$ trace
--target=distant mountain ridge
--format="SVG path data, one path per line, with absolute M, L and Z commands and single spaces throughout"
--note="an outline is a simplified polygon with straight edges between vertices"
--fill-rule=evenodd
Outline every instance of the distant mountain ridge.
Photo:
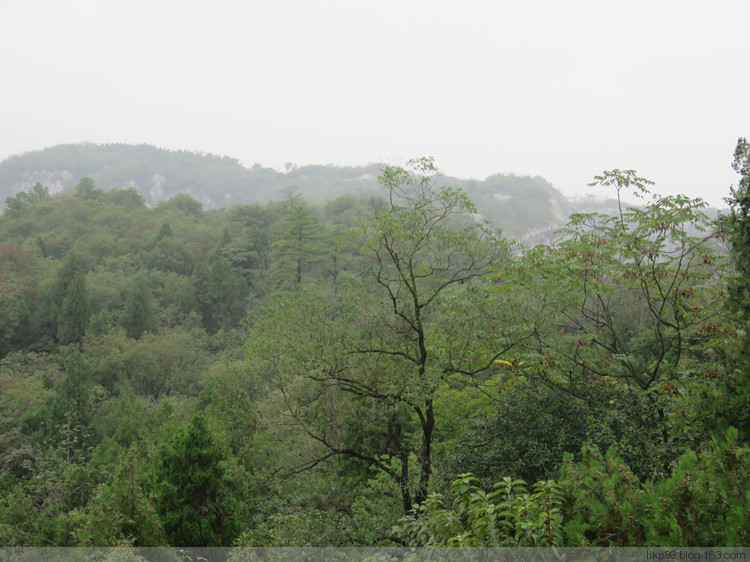
M 60 145 L 11 157 L 0 163 L 0 202 L 21 191 L 26 191 L 38 182 L 47 187 L 53 194 L 73 189 L 81 177 L 91 177 L 100 189 L 135 188 L 150 206 L 180 193 L 186 193 L 207 208 L 226 207 L 235 203 L 263 203 L 282 198 L 285 190 L 292 186 L 311 203 L 319 203 L 349 194 L 380 193 L 377 178 L 382 169 L 381 163 L 349 167 L 314 165 L 298 167 L 288 163 L 284 172 L 256 164 L 249 168 L 244 166 L 235 158 L 185 151 L 172 151 L 148 145 L 107 144 L 103 145 L 85 143 Z M 480 214 L 491 220 L 508 235 L 524 239 L 529 243 L 539 243 L 551 238 L 555 228 L 565 223 L 570 213 L 594 210 L 613 211 L 613 201 L 574 201 L 569 199 L 542 177 L 517 176 L 510 174 L 497 174 L 480 181 L 449 177 L 441 179 L 447 184 L 464 188 L 473 199 Z

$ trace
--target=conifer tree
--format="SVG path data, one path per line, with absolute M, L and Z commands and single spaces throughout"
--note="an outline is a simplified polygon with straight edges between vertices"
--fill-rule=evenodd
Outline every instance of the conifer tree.
M 747 328 L 750 323 L 750 145 L 745 138 L 739 138 L 735 151 L 733 167 L 740 176 L 740 181 L 732 191 L 731 197 L 726 200 L 731 207 L 731 213 L 727 219 L 728 235 L 732 246 L 731 253 L 736 273 L 728 282 L 729 297 L 728 302 L 729 308 L 738 315 L 745 337 L 738 354 L 738 369 L 735 377 L 730 377 L 727 382 L 729 386 L 727 394 L 729 401 L 730 421 L 740 429 L 742 438 L 746 441 L 750 441 L 750 413 L 746 405 L 750 402 L 750 335 Z
M 291 209 L 288 215 L 283 220 L 281 236 L 272 245 L 271 255 L 272 261 L 269 274 L 273 284 L 277 289 L 290 289 L 301 286 L 304 272 L 306 273 L 315 256 L 314 248 L 319 235 L 319 224 L 316 216 L 307 209 L 305 205 L 293 197 L 290 202 Z
M 76 343 L 81 341 L 86 332 L 91 314 L 91 308 L 88 297 L 85 280 L 85 275 L 82 273 L 77 273 L 74 277 L 69 286 L 61 307 L 57 325 L 58 329 L 57 335 L 60 342 L 64 344 Z
M 124 312 L 121 323 L 125 329 L 127 336 L 134 339 L 138 339 L 146 332 L 156 333 L 158 328 L 158 320 L 152 293 L 143 277 L 138 277 L 131 285 L 125 305 Z
M 172 546 L 219 546 L 231 544 L 235 532 L 231 519 L 234 501 L 231 496 L 224 492 L 224 470 L 222 466 L 223 455 L 212 434 L 205 416 L 198 414 L 191 421 L 173 440 L 169 446 L 161 447 L 159 465 L 155 474 L 157 483 L 156 505 L 164 529 Z
M 104 193 L 103 190 L 96 187 L 92 178 L 88 177 L 83 177 L 76 186 L 74 196 L 86 200 L 96 200 Z
M 66 256 L 64 261 L 55 278 L 41 285 L 38 295 L 39 305 L 32 318 L 35 333 L 46 335 L 53 339 L 58 337 L 58 322 L 61 316 L 61 309 L 71 284 L 76 275 L 85 271 L 86 267 L 84 257 L 70 251 Z
M 726 200 L 731 205 L 731 213 L 728 218 L 729 238 L 732 244 L 732 255 L 737 275 L 729 281 L 730 301 L 731 305 L 741 316 L 742 321 L 747 324 L 750 319 L 750 145 L 744 138 L 740 138 L 735 151 L 733 168 L 740 174 L 741 178 L 736 188 L 732 188 L 732 196 Z
M 234 274 L 230 265 L 226 260 L 218 259 L 210 267 L 203 263 L 197 264 L 192 278 L 195 297 L 202 316 L 204 328 L 210 333 L 214 333 L 223 328 L 236 327 L 246 314 L 246 308 L 249 291 L 246 281 L 238 275 Z

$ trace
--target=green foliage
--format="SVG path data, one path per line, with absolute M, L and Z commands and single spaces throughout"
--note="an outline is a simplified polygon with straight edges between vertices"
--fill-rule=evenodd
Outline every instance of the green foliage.
M 282 221 L 280 234 L 271 247 L 271 263 L 269 273 L 275 284 L 275 288 L 280 290 L 297 288 L 302 283 L 303 275 L 308 273 L 311 264 L 315 263 L 316 243 L 319 236 L 320 227 L 317 219 L 297 197 L 292 196 L 290 200 L 290 209 Z
M 642 491 L 638 479 L 620 459 L 615 456 L 614 450 L 610 450 L 603 458 L 596 448 L 586 445 L 582 451 L 582 459 L 578 464 L 574 464 L 570 455 L 566 458 L 563 477 L 560 481 L 566 494 L 566 518 L 565 531 L 568 544 L 589 546 L 588 540 L 593 540 L 593 544 L 598 544 L 600 540 L 606 544 L 627 546 L 642 545 L 644 537 L 640 514 L 635 506 L 642 506 Z
M 192 315 L 197 316 L 198 305 L 195 296 L 192 280 L 188 277 L 171 272 L 161 276 L 161 286 L 156 298 L 161 316 L 162 325 L 169 329 L 185 324 Z M 197 322 L 200 324 L 200 317 Z
M 86 332 L 91 315 L 91 310 L 86 287 L 85 277 L 84 273 L 77 273 L 68 287 L 66 296 L 62 302 L 57 323 L 58 328 L 57 332 L 58 338 L 62 344 L 76 343 L 80 342 Z
M 509 263 L 509 267 L 498 274 L 496 292 L 514 312 L 513 324 L 533 326 L 533 334 L 514 350 L 518 361 L 510 370 L 519 375 L 532 377 L 587 404 L 586 439 L 604 447 L 617 443 L 636 473 L 642 477 L 660 477 L 687 446 L 694 446 L 706 439 L 706 434 L 681 425 L 676 417 L 684 407 L 676 396 L 693 392 L 712 373 L 718 373 L 720 358 L 715 340 L 721 328 L 723 261 L 717 253 L 704 202 L 682 196 L 656 197 L 642 207 L 623 209 L 616 215 L 574 215 L 557 244 L 533 248 Z M 633 188 L 643 195 L 649 182 L 632 172 L 615 170 L 598 177 L 596 184 L 613 184 L 618 191 Z
M 228 242 L 220 247 L 220 259 L 226 260 L 231 266 L 233 271 L 244 277 L 249 287 L 253 289 L 256 294 L 264 294 L 265 273 L 269 264 L 271 246 L 267 229 L 255 224 L 237 230 L 234 234 L 229 236 Z
M 127 209 L 140 209 L 145 208 L 145 199 L 140 195 L 136 189 L 131 187 L 126 189 L 117 189 L 109 191 L 101 198 L 103 202 L 118 206 L 121 206 Z
M 43 407 L 27 412 L 20 421 L 20 427 L 23 432 L 31 437 L 35 444 L 48 446 L 59 446 L 68 460 L 89 458 L 89 446 L 95 443 L 95 436 L 90 426 L 94 411 L 94 384 L 90 366 L 81 353 L 76 352 L 68 363 L 63 380 L 55 386 L 53 395 L 48 397 Z
M 207 359 L 202 343 L 196 340 L 195 334 L 177 330 L 157 335 L 146 333 L 137 341 L 126 337 L 125 333 L 117 332 L 88 340 L 84 347 L 87 356 L 91 361 L 95 380 L 109 391 L 116 394 L 122 386 L 130 387 L 137 394 L 158 399 L 163 396 L 178 393 L 193 395 L 197 394 L 200 384 L 199 377 L 206 364 Z
M 45 169 L 66 170 L 81 181 L 73 194 L 50 195 L 42 185 L 12 197 L 0 221 L 0 418 L 0 545 L 229 544 L 242 530 L 241 545 L 390 545 L 398 518 L 418 506 L 404 525 L 416 544 L 561 544 L 558 491 L 519 484 L 566 475 L 568 544 L 746 544 L 746 452 L 723 435 L 746 419 L 744 281 L 740 264 L 727 275 L 701 201 L 675 196 L 624 209 L 622 190 L 645 191 L 650 183 L 629 170 L 605 172 L 595 183 L 617 191 L 611 215 L 574 215 L 562 240 L 527 250 L 503 238 L 479 217 L 468 195 L 512 224 L 548 225 L 572 208 L 540 178 L 494 177 L 447 187 L 430 157 L 382 169 L 382 198 L 343 197 L 319 207 L 291 196 L 286 201 L 211 209 L 217 202 L 267 198 L 274 188 L 298 181 L 303 192 L 333 197 L 342 188 L 376 186 L 376 168 L 289 167 L 284 174 L 258 166 L 245 171 L 234 161 L 179 152 L 159 171 L 150 168 L 163 151 L 110 145 L 87 171 L 61 162 Z M 723 224 L 736 252 L 743 252 L 741 202 L 748 148 L 740 143 L 735 165 L 742 176 L 732 219 Z M 215 175 L 186 173 L 197 159 L 209 164 Z M 479 480 L 463 478 L 449 495 L 451 474 L 473 472 Z M 617 454 L 599 461 L 582 442 Z M 513 476 L 491 493 L 481 491 L 508 473 Z M 125 161 L 133 154 L 143 157 L 136 170 Z M 730 307 L 721 307 L 728 277 Z M 113 184 L 135 187 L 102 192 Z M 429 492 L 445 492 L 445 504 Z
M 357 546 L 366 547 L 391 545 L 391 528 L 402 514 L 399 490 L 393 481 L 384 473 L 370 472 L 362 476 L 353 476 L 345 469 L 349 462 L 345 459 L 338 459 L 322 470 L 306 473 L 280 483 L 275 489 L 276 494 L 261 505 L 261 509 L 272 507 L 269 514 L 257 528 L 246 530 L 245 546 L 260 545 L 309 547 L 342 546 Z
M 312 442 L 305 457 L 295 464 L 295 471 L 313 467 L 325 459 L 340 455 L 358 459 L 390 476 L 399 487 L 405 512 L 426 499 L 432 474 L 433 432 L 442 415 L 435 416 L 434 399 L 443 381 L 450 377 L 481 378 L 500 354 L 512 345 L 511 338 L 495 325 L 497 306 L 490 298 L 483 298 L 478 280 L 508 255 L 509 246 L 485 225 L 462 220 L 474 209 L 468 197 L 460 190 L 435 184 L 436 168 L 430 158 L 409 162 L 410 169 L 387 167 L 380 179 L 389 194 L 390 202 L 360 226 L 357 237 L 363 260 L 372 265 L 363 279 L 352 279 L 329 300 L 322 301 L 311 289 L 284 296 L 255 323 L 247 354 L 279 389 L 279 405 Z
M 657 423 L 657 414 L 648 402 L 640 400 L 638 394 L 625 388 L 590 383 L 580 398 L 542 385 L 533 379 L 514 381 L 498 378 L 493 394 L 493 407 L 466 426 L 460 436 L 449 443 L 449 449 L 444 452 L 445 460 L 440 463 L 448 474 L 472 472 L 485 486 L 500 479 L 504 473 L 530 481 L 558 478 L 564 453 L 578 454 L 584 442 L 589 441 L 603 449 L 615 445 L 640 476 L 648 477 L 660 471 L 662 456 L 654 443 L 660 436 L 650 428 Z
M 31 477 L 36 470 L 38 461 L 38 453 L 35 449 L 29 438 L 21 433 L 18 429 L 14 428 L 9 431 L 0 435 L 0 480 L 0 490 L 9 480 L 24 479 Z
M 181 215 L 193 217 L 201 217 L 203 213 L 203 209 L 201 203 L 197 201 L 185 193 L 178 193 L 168 200 L 160 203 L 156 209 L 163 214 L 172 214 L 177 216 Z
M 25 302 L 6 294 L 0 294 L 0 357 L 2 357 L 12 350 L 26 342 L 29 336 L 29 327 L 31 315 Z
M 732 277 L 729 283 L 729 288 L 731 295 L 730 304 L 737 310 L 741 312 L 746 323 L 750 318 L 750 262 L 750 252 L 747 247 L 750 243 L 750 144 L 742 137 L 738 141 L 734 157 L 733 167 L 740 176 L 739 184 L 732 191 L 732 196 L 726 200 L 731 206 L 731 213 L 728 218 L 728 232 L 730 241 L 732 245 L 732 256 L 736 270 L 736 276 Z
M 735 271 L 728 281 L 729 298 L 727 303 L 729 309 L 739 317 L 744 334 L 741 346 L 738 350 L 735 370 L 726 380 L 729 402 L 726 413 L 740 430 L 745 441 L 750 443 L 750 416 L 747 405 L 750 400 L 750 214 L 750 144 L 743 138 L 739 138 L 735 151 L 733 167 L 740 176 L 739 184 L 732 191 L 731 197 L 726 200 L 731 206 L 731 213 L 726 219 L 725 225 L 731 245 L 731 257 Z
M 37 306 L 36 293 L 47 268 L 38 249 L 32 244 L 21 244 L 14 242 L 0 243 L 0 358 L 15 349 L 22 348 L 34 341 L 35 336 L 31 320 L 32 310 Z
M 588 374 L 623 378 L 644 389 L 682 377 L 683 359 L 711 338 L 698 329 L 719 313 L 723 293 L 717 281 L 722 263 L 710 245 L 711 235 L 703 235 L 711 222 L 703 212 L 704 202 L 681 196 L 655 198 L 643 208 L 629 208 L 618 216 L 574 215 L 565 231 L 566 237 L 545 254 L 539 254 L 539 276 L 550 288 L 548 293 L 560 295 L 560 317 L 553 321 L 554 333 L 543 336 L 544 362 L 555 367 L 543 369 L 550 382 L 560 384 L 577 371 L 577 380 Z M 597 184 L 614 184 L 618 191 L 630 186 L 643 195 L 649 182 L 635 176 L 634 172 L 615 170 L 599 177 Z
M 58 413 L 73 416 L 73 424 L 84 426 L 89 425 L 93 411 L 93 404 L 92 397 L 93 385 L 91 368 L 81 353 L 76 353 L 68 365 L 66 371 L 66 378 L 60 383 L 58 391 L 59 396 L 64 402 L 64 406 L 58 409 Z
M 616 194 L 620 219 L 624 221 L 622 206 L 622 190 L 630 190 L 635 197 L 643 198 L 650 194 L 648 187 L 654 185 L 654 182 L 642 177 L 638 177 L 635 170 L 623 170 L 615 169 L 610 171 L 605 171 L 600 175 L 595 176 L 595 181 L 588 184 L 591 187 L 614 187 L 616 190 Z
M 161 228 L 154 242 L 150 247 L 145 257 L 146 263 L 150 269 L 166 272 L 173 272 L 177 274 L 186 276 L 192 273 L 198 258 L 197 249 L 182 236 L 167 235 L 166 232 L 172 232 L 171 228 L 168 223 L 164 223 Z
M 709 219 L 702 211 L 706 203 L 681 196 L 657 198 L 642 208 L 629 208 L 618 216 L 574 215 L 565 232 L 567 237 L 546 252 L 537 254 L 538 276 L 548 289 L 548 294 L 559 296 L 560 316 L 548 324 L 555 331 L 542 336 L 544 373 L 550 383 L 570 386 L 570 377 L 577 372 L 576 380 L 589 375 L 617 377 L 631 381 L 643 388 L 680 378 L 684 361 L 693 349 L 699 349 L 711 338 L 698 328 L 718 314 L 722 298 L 721 285 L 717 283 L 721 262 L 710 245 L 710 237 L 700 234 L 709 227 Z M 648 181 L 635 177 L 634 173 L 615 170 L 597 180 L 602 185 L 615 184 L 618 191 L 633 186 L 642 194 Z M 544 314 L 554 313 L 551 307 Z
M 534 485 L 533 492 L 529 492 L 524 481 L 506 477 L 495 485 L 495 490 L 487 493 L 476 485 L 477 479 L 468 474 L 463 474 L 453 483 L 451 494 L 454 498 L 451 507 L 445 508 L 441 494 L 432 494 L 411 513 L 404 517 L 392 531 L 409 547 L 525 547 L 562 546 L 563 541 L 561 508 L 563 499 L 560 486 L 553 481 L 540 481 Z
M 203 327 L 210 333 L 214 333 L 223 328 L 226 329 L 239 326 L 240 321 L 245 317 L 249 289 L 245 280 L 233 272 L 229 263 L 223 260 L 217 260 L 210 267 L 205 264 L 198 264 L 192 276 L 195 298 L 203 320 Z
M 750 508 L 750 496 L 746 493 L 750 484 L 750 449 L 737 444 L 737 430 L 729 429 L 723 439 L 713 439 L 703 450 L 686 452 L 676 463 L 669 477 L 656 482 L 641 483 L 612 450 L 603 457 L 595 448 L 584 447 L 582 460 L 576 465 L 569 456 L 564 464 L 564 475 L 560 482 L 566 495 L 565 526 L 566 543 L 571 546 L 737 546 L 746 545 L 750 537 L 750 521 L 747 516 Z
M 151 547 L 166 545 L 166 538 L 154 508 L 147 499 L 144 488 L 147 483 L 144 464 L 136 449 L 130 449 L 117 466 L 110 484 L 102 484 L 95 491 L 85 509 L 86 515 L 81 525 L 74 533 L 78 544 L 86 546 L 109 547 L 125 545 Z
M 5 199 L 6 212 L 13 217 L 21 217 L 26 207 L 30 204 L 48 199 L 50 197 L 48 189 L 37 182 L 29 192 L 21 192 L 13 197 L 9 197 Z
M 103 190 L 96 187 L 92 178 L 88 177 L 82 177 L 75 188 L 75 196 L 85 200 L 95 200 L 100 198 L 103 194 Z
M 59 323 L 63 302 L 68 295 L 71 284 L 76 276 L 85 273 L 86 265 L 84 258 L 76 253 L 70 253 L 65 259 L 55 276 L 40 284 L 37 297 L 38 305 L 32 319 L 37 337 L 44 336 L 54 340 L 58 337 Z M 84 318 L 86 305 L 85 300 L 77 301 L 75 299 L 70 301 L 70 306 L 78 303 L 81 307 L 82 316 L 78 317 L 78 328 L 85 324 Z M 87 295 L 85 279 L 81 278 L 79 284 L 77 298 Z
M 168 446 L 163 446 L 160 450 L 158 465 L 155 472 L 157 511 L 170 544 L 176 546 L 219 546 L 231 544 L 236 534 L 232 518 L 235 502 L 225 480 L 225 470 L 222 463 L 224 456 L 209 428 L 206 418 L 199 414 L 192 418 L 190 424 L 179 432 Z
M 151 291 L 143 277 L 138 277 L 131 285 L 125 305 L 124 312 L 121 320 L 121 324 L 125 329 L 127 336 L 138 340 L 145 332 L 156 333 L 158 326 L 158 319 L 156 313 L 154 299 Z

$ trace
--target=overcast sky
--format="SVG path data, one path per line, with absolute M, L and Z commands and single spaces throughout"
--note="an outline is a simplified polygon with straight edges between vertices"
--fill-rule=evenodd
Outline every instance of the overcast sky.
M 730 165 L 738 136 L 750 136 L 749 2 L 745 0 L 511 1 L 310 0 L 180 1 L 141 0 L 1 0 L 0 5 L 0 158 L 57 144 L 79 142 L 151 144 L 164 148 L 205 151 L 280 169 L 286 162 L 349 165 L 433 155 L 444 174 L 481 179 L 499 171 L 543 176 L 567 194 L 583 193 L 595 174 L 610 168 L 630 168 L 655 181 L 658 193 L 686 193 L 719 205 L 737 178 Z

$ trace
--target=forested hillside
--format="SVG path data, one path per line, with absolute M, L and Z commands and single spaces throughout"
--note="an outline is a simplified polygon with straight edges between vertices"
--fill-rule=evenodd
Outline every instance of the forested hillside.
M 354 167 L 320 166 L 297 166 L 288 162 L 283 172 L 255 164 L 248 169 L 233 158 L 183 151 L 170 151 L 147 145 L 110 145 L 77 144 L 57 146 L 12 157 L 0 163 L 0 202 L 41 182 L 53 193 L 72 191 L 81 177 L 90 177 L 102 190 L 134 188 L 150 207 L 179 193 L 184 193 L 201 203 L 205 210 L 241 203 L 265 203 L 282 200 L 292 187 L 310 203 L 324 203 L 346 195 L 373 196 L 378 194 L 377 178 L 384 166 L 377 164 Z M 482 181 L 443 177 L 443 183 L 464 188 L 472 198 L 480 214 L 491 220 L 507 234 L 516 237 L 528 236 L 531 243 L 548 239 L 552 231 L 565 223 L 569 215 L 574 212 L 612 209 L 612 202 L 587 203 L 570 201 L 543 178 L 497 174 Z
M 132 178 L 139 186 L 104 190 L 108 177 L 80 177 L 56 194 L 42 181 L 8 198 L 0 222 L 0 546 L 351 546 L 748 545 L 750 541 L 750 458 L 748 296 L 749 145 L 741 138 L 734 159 L 739 178 L 730 213 L 717 222 L 707 216 L 704 202 L 681 196 L 646 198 L 639 209 L 624 204 L 625 193 L 647 194 L 652 183 L 629 170 L 606 171 L 593 182 L 615 202 L 611 213 L 574 214 L 555 241 L 531 247 L 521 245 L 480 216 L 473 200 L 506 203 L 494 187 L 528 193 L 528 179 L 496 177 L 471 185 L 448 186 L 429 157 L 378 169 L 370 190 L 321 201 L 296 190 L 252 195 L 256 201 L 208 208 L 193 196 L 167 191 L 167 185 L 202 186 L 200 178 L 166 179 L 163 197 L 147 201 L 148 174 Z M 221 168 L 273 178 L 267 186 L 299 184 L 304 168 L 284 174 L 215 159 L 214 182 Z M 242 176 L 228 201 L 240 200 Z M 546 183 L 530 180 L 546 198 Z M 58 169 L 70 170 L 62 153 Z M 100 169 L 117 166 L 114 155 Z

